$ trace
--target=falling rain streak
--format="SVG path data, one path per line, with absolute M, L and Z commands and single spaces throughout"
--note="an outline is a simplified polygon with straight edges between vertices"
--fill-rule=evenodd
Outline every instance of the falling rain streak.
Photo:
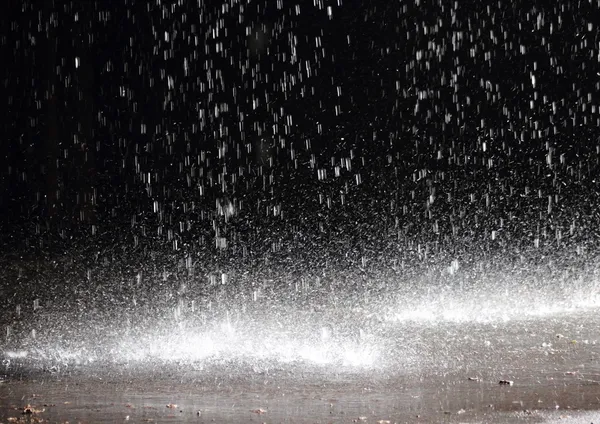
M 419 356 L 389 329 L 407 322 L 507 320 L 598 307 L 597 258 L 600 200 L 600 38 L 596 22 L 599 1 L 522 4 L 501 0 L 475 6 L 459 1 L 431 0 L 371 2 L 340 0 L 288 1 L 30 1 L 11 2 L 1 26 L 2 139 L 0 161 L 1 322 L 3 352 L 64 362 L 109 358 L 120 361 L 249 357 L 366 367 Z M 171 333 L 180 349 L 168 346 Z

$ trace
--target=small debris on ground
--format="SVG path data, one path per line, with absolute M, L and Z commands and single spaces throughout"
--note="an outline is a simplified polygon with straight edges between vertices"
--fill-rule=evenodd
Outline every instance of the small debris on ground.
M 514 381 L 508 380 L 500 380 L 499 383 L 501 385 L 505 385 L 512 386 L 514 383 Z
M 472 381 L 479 382 L 480 380 L 480 378 L 478 377 L 468 377 L 468 381 Z
M 170 409 L 174 409 L 178 407 L 177 406 L 176 404 L 169 403 L 171 404 L 167 404 L 166 407 Z
M 259 409 L 254 409 L 249 411 L 260 415 L 261 414 L 263 414 L 267 412 L 267 411 L 261 408 L 257 408 Z
M 31 414 L 40 413 L 45 411 L 45 409 L 37 409 L 29 404 L 22 408 L 22 414 Z

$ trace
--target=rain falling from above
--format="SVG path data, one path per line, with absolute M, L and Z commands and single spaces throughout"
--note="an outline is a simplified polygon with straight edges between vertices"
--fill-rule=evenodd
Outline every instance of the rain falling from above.
M 2 342 L 11 355 L 62 344 L 92 350 L 89 334 L 121 334 L 125 344 L 97 343 L 131 357 L 147 357 L 171 329 L 184 339 L 191 333 L 210 355 L 261 355 L 252 333 L 267 341 L 270 356 L 371 365 L 383 357 L 393 327 L 406 322 L 447 322 L 507 320 L 598 307 L 597 259 L 600 158 L 600 36 L 594 19 L 600 7 L 598 1 L 518 4 L 504 0 L 486 3 L 433 0 L 362 2 L 343 0 L 114 1 L 62 2 L 12 2 L 1 25 L 0 48 L 7 66 L 2 69 L 0 183 L 0 282 Z M 225 347 L 229 327 L 237 348 Z M 275 349 L 282 339 L 293 348 Z

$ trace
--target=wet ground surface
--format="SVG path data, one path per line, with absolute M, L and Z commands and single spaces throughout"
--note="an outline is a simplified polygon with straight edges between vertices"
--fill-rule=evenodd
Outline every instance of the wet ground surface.
M 47 359 L 5 351 L 0 386 L 0 422 L 26 421 L 63 422 L 260 422 L 277 423 L 382 422 L 594 422 L 595 416 L 586 414 L 600 409 L 600 321 L 598 311 L 589 310 L 584 313 L 567 313 L 503 322 L 382 322 L 372 336 L 353 341 L 358 347 L 370 342 L 376 353 L 373 361 L 344 361 L 344 356 L 330 354 L 337 349 L 348 349 L 349 343 L 345 338 L 325 337 L 305 346 L 309 350 L 326 344 L 328 350 L 323 356 L 261 355 L 234 355 L 235 349 L 197 358 L 183 357 L 169 361 L 166 357 L 135 359 L 130 355 L 120 361 Z M 365 350 L 355 349 L 355 355 L 364 355 Z M 179 337 L 175 342 L 187 349 Z M 231 337 L 232 344 L 242 339 Z

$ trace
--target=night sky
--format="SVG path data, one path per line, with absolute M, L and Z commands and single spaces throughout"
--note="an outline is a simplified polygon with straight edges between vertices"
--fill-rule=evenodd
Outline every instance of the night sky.
M 440 1 L 263 0 L 259 1 L 26 1 L 8 1 L 1 20 L 0 123 L 0 245 L 4 262 L 46 260 L 88 276 L 121 272 L 132 278 L 142 269 L 169 266 L 211 272 L 218 269 L 272 269 L 277 266 L 302 271 L 326 267 L 364 270 L 398 262 L 418 266 L 484 256 L 539 258 L 553 253 L 570 260 L 592 250 L 599 234 L 600 36 L 594 17 L 600 13 L 600 2 Z

